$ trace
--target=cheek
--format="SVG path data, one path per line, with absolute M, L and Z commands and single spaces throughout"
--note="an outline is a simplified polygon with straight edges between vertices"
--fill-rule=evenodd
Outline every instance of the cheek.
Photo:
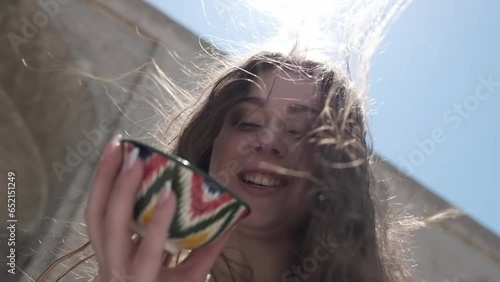
M 294 189 L 293 194 L 289 195 L 289 199 L 287 203 L 282 205 L 287 207 L 286 213 L 290 219 L 290 225 L 295 226 L 300 226 L 309 220 L 309 217 L 313 208 L 314 200 L 310 194 L 311 185 L 308 181 L 302 180 Z
M 295 169 L 306 174 L 302 177 L 298 177 L 295 189 L 294 197 L 299 199 L 296 201 L 303 201 L 310 202 L 311 196 L 311 192 L 314 186 L 313 179 L 316 173 L 316 165 L 314 162 L 314 151 L 310 148 L 301 146 L 296 149 L 294 156 Z
M 255 152 L 250 145 L 252 142 L 252 138 L 251 134 L 231 131 L 227 129 L 222 129 L 218 136 L 214 141 L 210 163 L 209 170 L 210 175 L 215 177 L 224 184 L 227 185 L 230 177 L 235 175 L 242 164 L 252 160 L 255 156 Z
M 293 163 L 295 164 L 295 168 L 298 170 L 311 172 L 311 171 L 314 166 L 314 160 L 313 162 L 314 153 L 313 148 L 304 144 L 295 143 L 291 147 L 292 152 L 291 156 L 293 159 Z

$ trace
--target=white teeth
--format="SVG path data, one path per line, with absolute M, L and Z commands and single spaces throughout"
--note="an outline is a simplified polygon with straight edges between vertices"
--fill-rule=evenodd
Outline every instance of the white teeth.
M 242 177 L 244 181 L 249 181 L 263 186 L 274 187 L 281 185 L 282 182 L 281 179 L 276 178 L 271 176 L 258 173 L 247 173 L 242 176 Z

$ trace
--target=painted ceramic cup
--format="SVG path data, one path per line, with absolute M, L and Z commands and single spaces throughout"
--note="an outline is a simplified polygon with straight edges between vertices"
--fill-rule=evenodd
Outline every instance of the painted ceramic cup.
M 176 254 L 180 251 L 195 249 L 211 243 L 239 221 L 250 214 L 249 206 L 217 181 L 187 161 L 177 156 L 160 151 L 152 147 L 136 141 L 124 139 L 120 141 L 123 154 L 122 161 L 135 148 L 139 149 L 138 160 L 142 161 L 145 168 L 144 175 L 136 199 L 133 214 L 132 230 L 142 237 L 145 229 L 151 218 L 155 209 L 159 194 L 162 188 L 170 189 L 177 196 L 177 208 L 164 245 L 165 250 L 172 254 Z

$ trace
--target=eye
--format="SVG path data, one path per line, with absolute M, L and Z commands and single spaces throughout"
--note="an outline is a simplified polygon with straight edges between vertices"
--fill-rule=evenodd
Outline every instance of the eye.
M 297 137 L 298 138 L 302 136 L 303 136 L 304 132 L 299 130 L 295 130 L 291 129 L 293 130 L 288 130 L 287 132 L 292 135 Z
M 240 122 L 238 127 L 242 129 L 255 129 L 260 128 L 260 125 L 255 123 L 247 122 Z

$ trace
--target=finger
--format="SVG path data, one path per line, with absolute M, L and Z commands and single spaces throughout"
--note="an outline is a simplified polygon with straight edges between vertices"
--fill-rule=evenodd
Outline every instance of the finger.
M 106 216 L 104 230 L 106 255 L 109 262 L 112 262 L 110 266 L 122 266 L 125 261 L 130 258 L 132 248 L 134 244 L 132 240 L 133 231 L 131 229 L 131 225 L 133 218 L 133 210 L 136 197 L 144 171 L 144 167 L 138 157 L 139 149 L 135 147 L 127 156 L 121 171 L 115 182 L 109 202 L 108 211 Z
M 231 236 L 234 230 L 234 227 L 227 231 L 227 232 L 210 244 L 206 246 L 192 251 L 189 255 L 177 268 L 188 274 L 195 279 L 202 281 L 210 271 L 217 258 L 220 254 L 225 245 Z
M 165 189 L 160 193 L 159 198 L 168 196 L 165 202 L 160 202 L 156 208 L 151 220 L 148 224 L 144 237 L 139 247 L 134 262 L 135 267 L 134 271 L 138 276 L 137 281 L 156 281 L 162 263 L 162 259 L 164 255 L 164 247 L 165 241 L 168 235 L 168 231 L 174 217 L 176 208 L 176 198 L 174 193 L 169 192 L 169 189 Z
M 121 159 L 121 152 L 118 141 L 122 135 L 117 135 L 106 145 L 105 149 L 97 168 L 91 185 L 84 215 L 87 226 L 87 233 L 95 251 L 98 259 L 102 258 L 103 229 L 104 225 L 103 220 L 105 216 L 106 209 L 113 182 L 118 170 Z

